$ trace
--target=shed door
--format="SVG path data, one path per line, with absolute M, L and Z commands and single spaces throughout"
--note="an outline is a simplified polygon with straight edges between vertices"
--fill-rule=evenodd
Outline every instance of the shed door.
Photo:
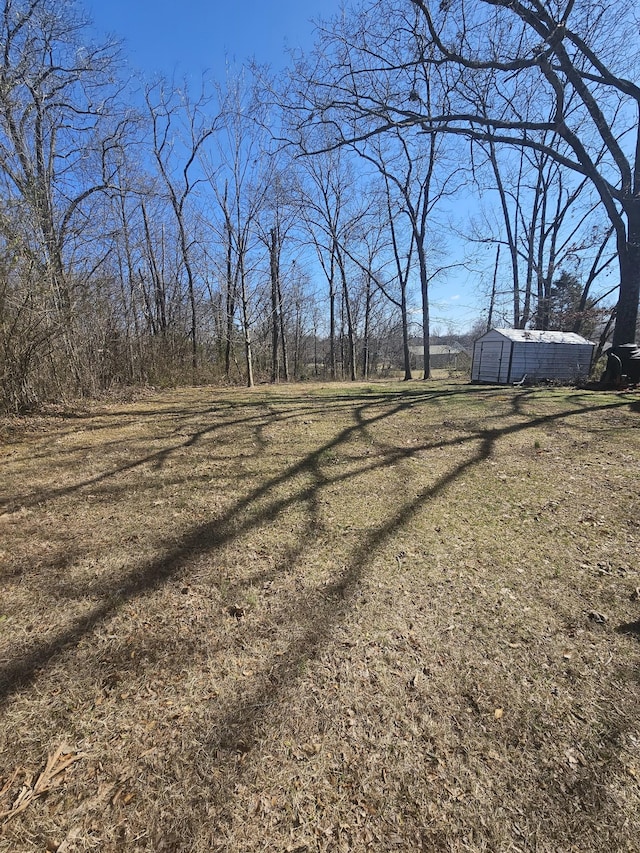
M 485 341 L 480 343 L 480 351 L 474 376 L 474 380 L 481 382 L 498 383 L 504 381 L 504 371 L 501 371 L 505 354 L 508 359 L 509 349 L 507 342 L 501 341 Z M 503 368 L 507 369 L 508 365 L 506 363 Z

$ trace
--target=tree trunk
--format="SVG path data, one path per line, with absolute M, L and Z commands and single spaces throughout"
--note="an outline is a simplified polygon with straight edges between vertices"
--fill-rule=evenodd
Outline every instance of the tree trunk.
M 242 319 L 245 345 L 245 354 L 247 374 L 247 385 L 250 389 L 254 387 L 252 348 L 249 320 L 249 308 L 245 274 L 243 261 L 241 259 L 241 269 L 240 273 L 241 279 Z
M 155 254 L 154 244 L 150 232 L 145 204 L 142 202 L 141 207 L 150 270 L 154 287 L 154 318 L 151 320 L 155 335 L 158 331 L 163 335 L 167 329 L 166 308 L 166 298 L 164 284 L 158 269 Z
M 336 333 L 335 300 L 334 273 L 332 267 L 331 274 L 331 278 L 329 282 L 329 288 L 330 328 L 329 332 L 330 346 L 330 379 L 336 380 Z M 333 268 L 333 260 L 332 265 Z
M 272 228 L 270 234 L 269 254 L 270 258 L 271 300 L 272 354 L 271 383 L 277 383 L 279 379 L 279 340 L 280 326 L 279 311 L 278 288 L 278 276 L 279 278 L 277 251 L 277 240 L 276 229 Z
M 487 321 L 487 331 L 491 330 L 493 322 L 493 315 L 495 304 L 497 285 L 497 280 L 499 267 L 500 249 L 500 244 L 497 245 L 496 258 L 493 277 L 492 288 Z
M 427 380 L 431 377 L 430 366 L 430 326 L 429 309 L 428 294 L 426 284 L 422 283 L 422 313 L 423 335 L 424 369 L 423 379 Z
M 225 379 L 230 380 L 232 350 L 233 342 L 234 322 L 236 306 L 236 283 L 233 276 L 231 234 L 229 228 L 227 230 L 226 284 L 226 331 L 225 354 Z
M 290 376 L 289 372 L 288 351 L 287 339 L 285 325 L 284 310 L 281 283 L 279 274 L 278 273 L 277 286 L 277 293 L 278 309 L 280 324 L 280 335 L 282 352 L 283 370 L 285 382 L 289 382 Z
M 370 324 L 371 302 L 371 284 L 372 286 L 371 276 L 367 276 L 365 303 L 364 331 L 363 342 L 363 357 L 362 361 L 363 373 L 363 379 L 367 380 L 369 377 L 370 360 L 369 345 Z
M 640 199 L 627 204 L 627 216 L 628 222 L 626 243 L 618 237 L 618 250 L 620 270 L 620 286 L 613 340 L 613 345 L 617 346 L 621 344 L 635 342 L 640 294 Z
M 520 291 L 517 246 L 517 240 L 513 230 L 506 193 L 499 168 L 494 144 L 492 140 L 489 145 L 489 153 L 502 209 L 512 270 L 513 280 L 513 320 L 514 328 L 520 328 L 521 319 L 520 312 Z
M 416 245 L 418 254 L 421 289 L 422 307 L 423 343 L 424 361 L 424 369 L 423 380 L 429 379 L 431 375 L 430 366 L 430 326 L 428 286 L 429 282 L 428 278 L 424 245 L 422 239 L 416 239 Z
M 404 381 L 412 380 L 411 363 L 409 345 L 409 335 L 407 311 L 406 282 L 401 287 L 401 317 L 403 345 L 404 377 Z
M 191 338 L 191 353 L 192 369 L 194 374 L 193 378 L 195 382 L 195 372 L 197 368 L 197 314 L 194 279 L 193 272 L 189 258 L 186 243 L 186 234 L 185 236 L 183 250 L 185 267 L 187 272 L 188 286 L 188 295 L 190 308 L 191 320 L 190 336 Z
M 341 277 L 343 296 L 343 301 L 347 324 L 347 334 L 349 349 L 348 355 L 349 361 L 349 375 L 351 381 L 356 381 L 357 377 L 355 331 L 353 322 L 353 318 L 347 283 L 346 271 L 342 254 L 338 251 L 337 258 Z M 343 372 L 344 370 L 344 354 L 343 356 Z

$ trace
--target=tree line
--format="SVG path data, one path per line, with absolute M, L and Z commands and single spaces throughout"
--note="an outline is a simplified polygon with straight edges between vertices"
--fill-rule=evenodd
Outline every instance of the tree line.
M 430 297 L 434 284 L 464 274 L 473 276 L 485 293 L 484 325 L 569 329 L 625 342 L 635 339 L 640 271 L 640 226 L 637 56 L 632 47 L 633 8 L 620 2 L 598 9 L 582 0 L 567 3 L 446 0 L 434 6 L 419 0 L 384 0 L 359 6 L 320 26 L 315 50 L 293 58 L 288 72 L 276 77 L 260 66 L 245 67 L 221 82 L 204 79 L 197 91 L 174 80 L 126 80 L 121 47 L 116 41 L 97 39 L 81 7 L 47 0 L 4 0 L 0 25 L 0 408 L 16 412 L 47 400 L 100 393 L 117 385 L 218 381 L 234 382 L 279 381 L 315 376 L 355 379 L 396 364 L 411 378 L 409 339 L 419 331 L 425 348 L 424 378 L 429 378 Z

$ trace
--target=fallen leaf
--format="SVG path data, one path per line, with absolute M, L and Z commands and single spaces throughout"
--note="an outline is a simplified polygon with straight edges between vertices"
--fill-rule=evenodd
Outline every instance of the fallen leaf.
M 13 817 L 26 810 L 35 798 L 49 792 L 53 787 L 61 782 L 64 775 L 69 766 L 84 757 L 84 753 L 70 749 L 66 744 L 62 744 L 54 752 L 49 754 L 46 765 L 33 785 L 33 774 L 21 767 L 16 769 L 8 781 L 0 790 L 0 797 L 8 792 L 17 778 L 23 776 L 21 789 L 9 809 L 0 811 L 0 819 L 6 823 Z
M 608 617 L 605 615 L 594 610 L 587 612 L 588 618 L 598 624 L 603 624 L 608 621 Z
M 245 609 L 238 606 L 233 605 L 229 607 L 228 606 L 227 611 L 228 615 L 240 619 L 245 616 Z
M 583 755 L 575 749 L 570 748 L 565 751 L 565 757 L 568 763 L 574 770 L 580 765 L 586 766 L 586 761 Z

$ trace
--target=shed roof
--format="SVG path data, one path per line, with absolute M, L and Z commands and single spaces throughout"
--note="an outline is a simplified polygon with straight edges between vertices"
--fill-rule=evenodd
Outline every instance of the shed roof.
M 498 333 L 510 340 L 518 342 L 548 343 L 551 344 L 581 344 L 594 345 L 592 342 L 577 334 L 572 332 L 531 330 L 527 330 L 504 328 L 491 329 L 491 332 Z

